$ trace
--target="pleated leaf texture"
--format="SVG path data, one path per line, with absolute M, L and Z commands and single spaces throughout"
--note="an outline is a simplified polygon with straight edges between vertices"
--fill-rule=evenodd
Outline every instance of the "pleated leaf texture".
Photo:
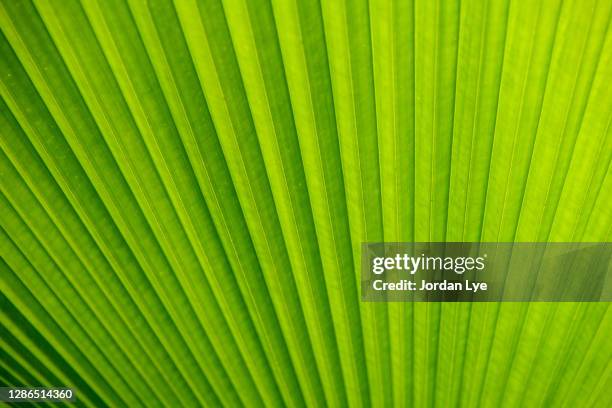
M 608 303 L 371 303 L 360 301 L 360 254 L 362 242 L 608 242 L 612 235 L 612 3 L 608 0 L 353 0 L 0 0 L 0 276 L 1 288 L 0 383 L 4 386 L 71 386 L 80 406 L 501 407 L 608 407 L 612 405 L 612 313 Z

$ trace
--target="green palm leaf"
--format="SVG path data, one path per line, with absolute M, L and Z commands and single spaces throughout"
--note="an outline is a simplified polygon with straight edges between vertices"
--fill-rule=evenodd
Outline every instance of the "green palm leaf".
M 600 0 L 335 1 L 331 0 L 114 0 L 0 1 L 0 383 L 4 386 L 73 386 L 79 404 L 89 406 L 545 406 L 609 406 L 612 402 L 612 316 L 607 303 L 370 303 L 360 301 L 361 244 L 365 242 L 457 241 L 488 242 L 608 242 L 612 236 L 612 67 L 611 2 Z

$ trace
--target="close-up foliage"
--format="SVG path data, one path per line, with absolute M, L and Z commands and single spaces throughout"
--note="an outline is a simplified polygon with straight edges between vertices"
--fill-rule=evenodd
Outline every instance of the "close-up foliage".
M 360 271 L 364 242 L 611 242 L 612 232 L 612 1 L 599 0 L 0 0 L 0 387 L 71 387 L 78 406 L 501 407 L 608 407 L 612 405 L 612 315 L 608 302 L 366 302 L 361 299 Z

